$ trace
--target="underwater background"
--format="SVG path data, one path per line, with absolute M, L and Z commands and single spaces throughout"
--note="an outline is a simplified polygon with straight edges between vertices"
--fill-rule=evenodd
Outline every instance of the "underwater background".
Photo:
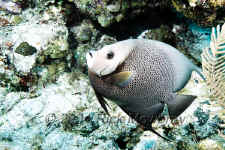
M 225 0 L 165 0 L 161 1 L 155 0 L 0 0 L 0 150 L 86 150 L 90 149 L 99 150 L 181 150 L 225 150 L 225 112 L 224 108 L 225 98 L 225 54 L 224 50 L 225 40 L 225 16 Z M 139 38 L 159 40 L 174 46 L 200 67 L 205 66 L 208 70 L 203 71 L 208 78 L 205 82 L 194 72 L 188 84 L 180 93 L 185 94 L 197 95 L 198 97 L 191 105 L 178 119 L 171 121 L 166 117 L 154 123 L 153 127 L 161 134 L 175 140 L 171 142 L 167 142 L 149 131 L 143 131 L 135 121 L 131 119 L 117 106 L 109 100 L 111 118 L 107 115 L 101 107 L 96 98 L 87 76 L 86 53 L 91 50 L 98 50 L 105 45 L 131 38 Z M 214 45 L 218 55 L 210 55 L 206 58 L 202 51 L 212 51 Z M 216 35 L 211 36 L 213 27 L 217 27 L 212 32 Z M 220 97 L 215 94 L 219 93 Z

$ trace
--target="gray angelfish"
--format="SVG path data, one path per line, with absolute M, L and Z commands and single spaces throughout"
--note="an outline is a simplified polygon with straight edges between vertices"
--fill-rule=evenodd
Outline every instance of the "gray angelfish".
M 174 119 L 180 115 L 193 101 L 197 97 L 192 95 L 179 95 L 175 93 L 182 89 L 187 83 L 191 77 L 192 71 L 196 71 L 200 76 L 204 78 L 200 71 L 200 69 L 196 66 L 187 58 L 175 48 L 165 43 L 153 40 L 135 39 L 131 39 L 122 41 L 109 45 L 105 46 L 101 49 L 94 52 L 92 51 L 86 54 L 89 78 L 99 102 L 107 114 L 109 114 L 107 108 L 105 98 L 109 99 L 116 103 L 119 107 L 131 117 L 143 126 L 146 130 L 150 130 L 161 137 L 168 140 L 168 139 L 162 136 L 152 128 L 152 123 L 157 119 L 164 109 L 165 104 L 167 104 L 170 118 Z

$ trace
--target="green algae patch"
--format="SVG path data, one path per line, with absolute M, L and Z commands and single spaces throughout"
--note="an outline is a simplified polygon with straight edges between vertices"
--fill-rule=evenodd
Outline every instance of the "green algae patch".
M 16 49 L 15 52 L 21 55 L 26 56 L 32 55 L 37 52 L 36 48 L 30 45 L 26 42 L 22 42 Z

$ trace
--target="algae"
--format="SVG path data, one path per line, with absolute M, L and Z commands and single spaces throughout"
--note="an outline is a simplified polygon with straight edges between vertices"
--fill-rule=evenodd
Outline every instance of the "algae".
M 15 50 L 15 52 L 24 56 L 27 56 L 32 55 L 37 52 L 36 48 L 30 45 L 26 42 L 22 42 Z

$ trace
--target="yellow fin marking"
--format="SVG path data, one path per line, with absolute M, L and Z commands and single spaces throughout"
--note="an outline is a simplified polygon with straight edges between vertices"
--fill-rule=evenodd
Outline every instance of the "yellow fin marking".
M 111 77 L 113 81 L 113 84 L 124 87 L 125 86 L 129 83 L 129 79 L 131 78 L 132 73 L 129 71 L 123 71 L 125 72 L 121 72 L 113 74 Z

